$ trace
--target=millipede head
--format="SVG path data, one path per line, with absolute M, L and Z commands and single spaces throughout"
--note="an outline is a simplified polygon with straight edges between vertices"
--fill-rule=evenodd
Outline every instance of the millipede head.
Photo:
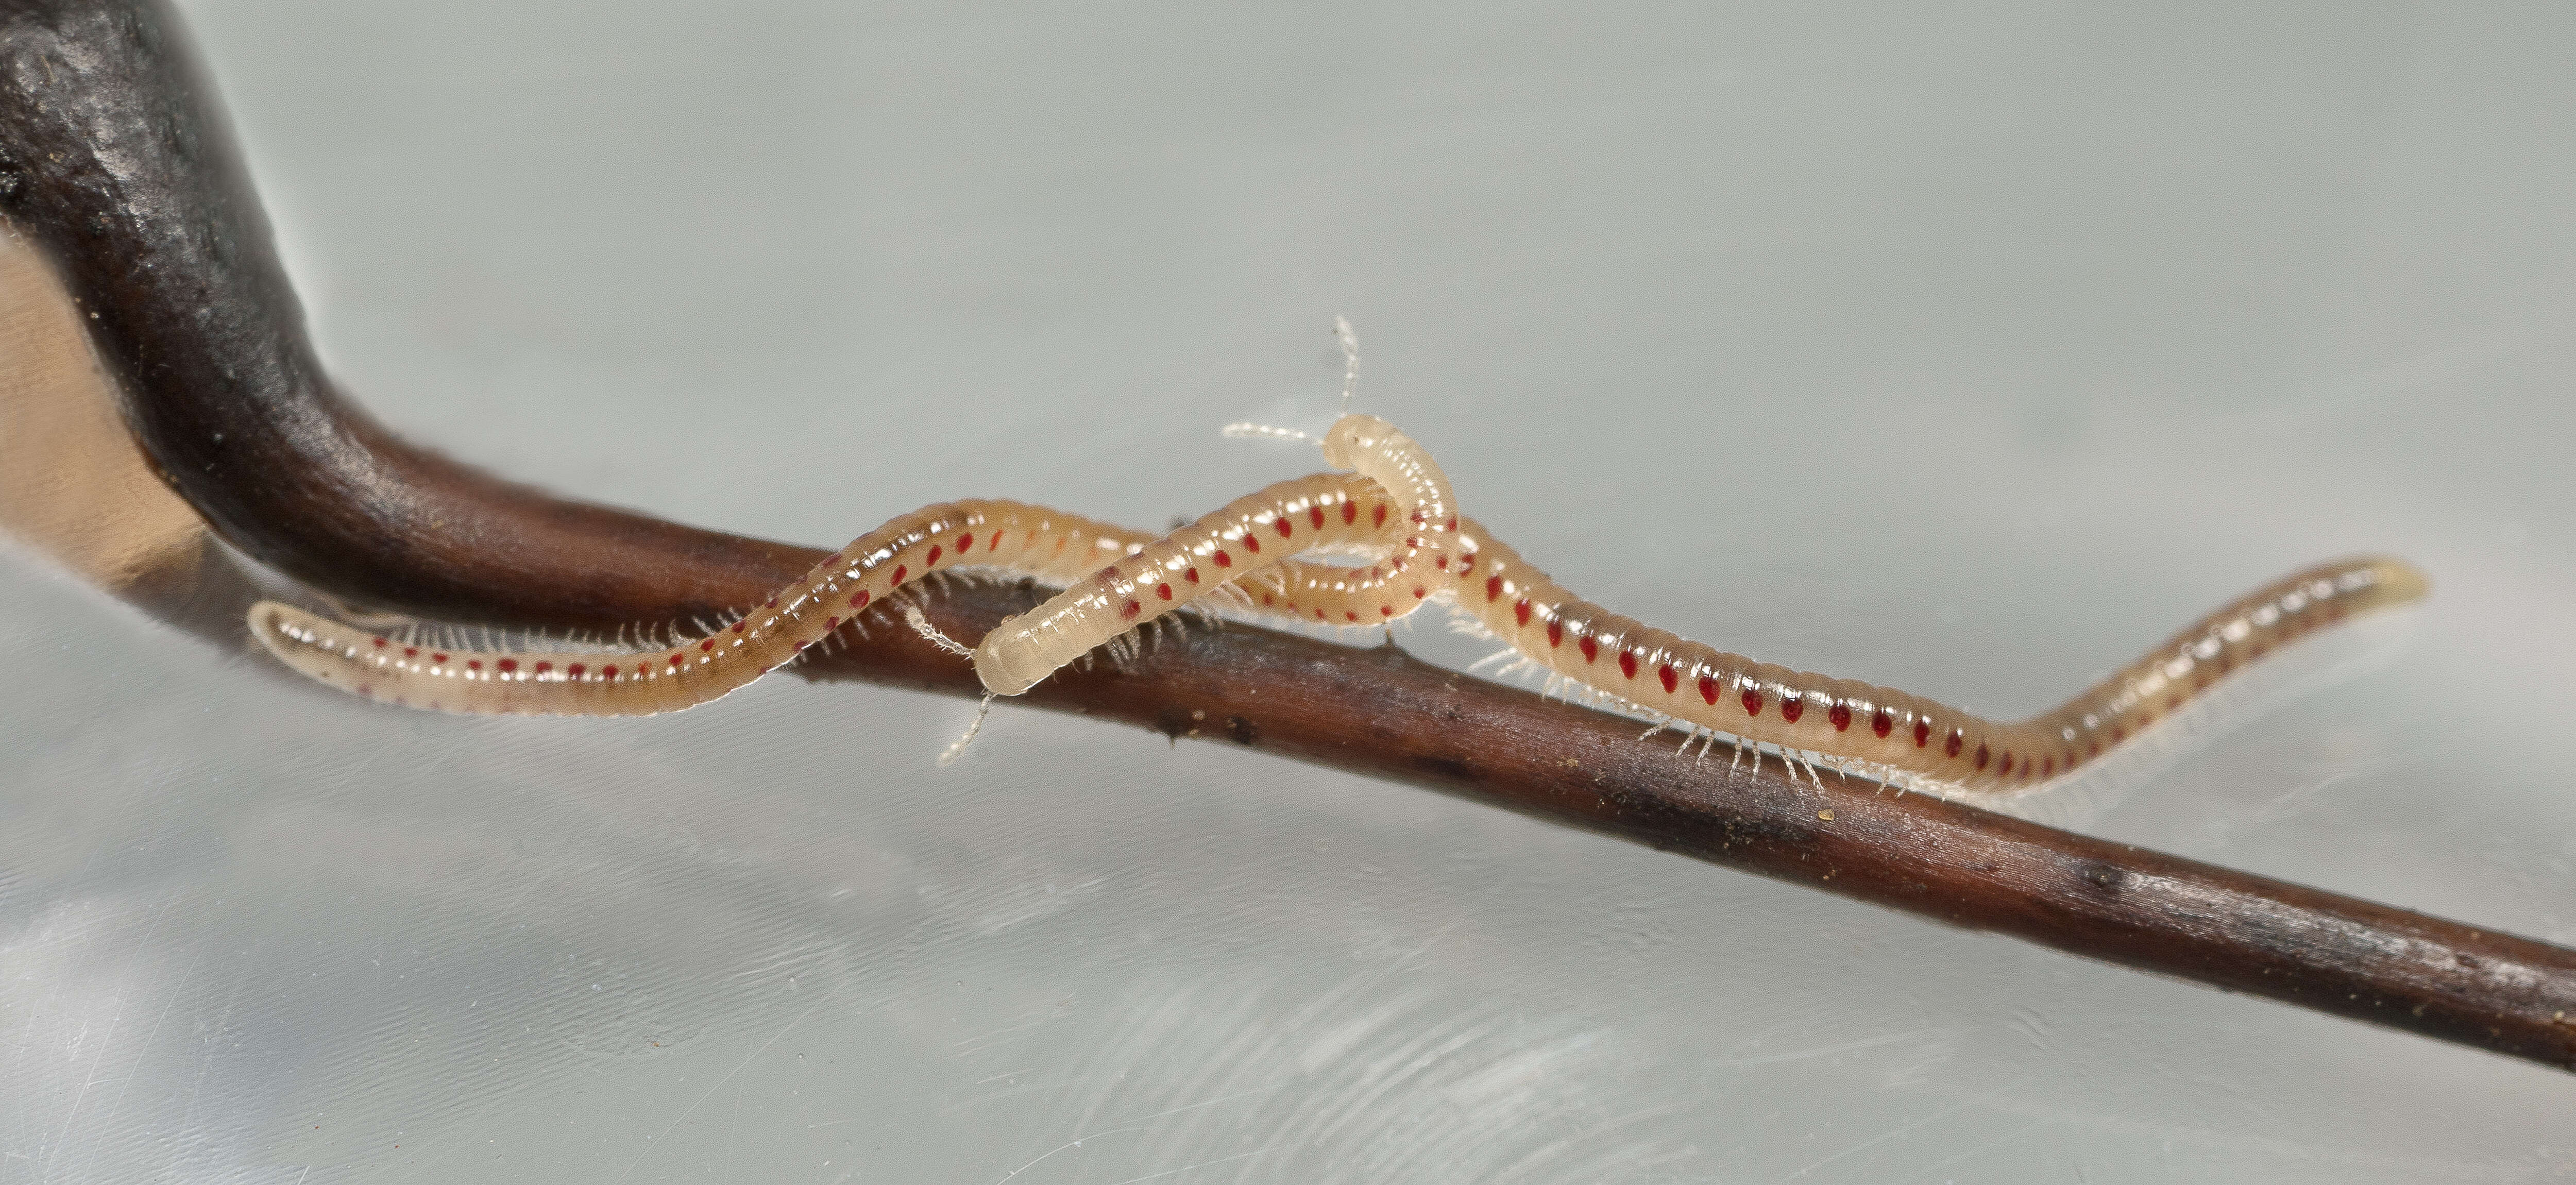
M 1388 422 L 1373 416 L 1355 413 L 1342 416 L 1327 432 L 1322 442 L 1322 449 L 1328 463 L 1343 468 L 1355 468 L 1360 457 L 1380 447 L 1391 439 L 1403 439 L 1403 434 Z

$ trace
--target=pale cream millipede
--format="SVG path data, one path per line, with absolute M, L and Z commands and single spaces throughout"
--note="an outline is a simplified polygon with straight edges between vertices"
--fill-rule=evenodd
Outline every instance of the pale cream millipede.
M 1998 722 L 1902 691 L 1770 665 L 1679 637 L 1580 600 L 1457 510 L 1446 476 L 1420 445 L 1376 417 L 1346 414 L 1321 441 L 1328 462 L 1358 471 L 1320 474 L 1270 486 L 1160 539 L 1026 503 L 992 500 L 934 504 L 869 532 L 721 631 L 668 646 L 619 652 L 467 651 L 396 639 L 270 601 L 252 607 L 252 633 L 294 669 L 350 692 L 399 704 L 469 714 L 642 715 L 688 708 L 715 699 L 790 661 L 911 581 L 956 568 L 1001 569 L 1071 586 L 1041 606 L 992 630 L 968 655 L 990 694 L 1019 695 L 1058 669 L 1166 614 L 1220 593 L 1235 607 L 1329 626 L 1388 623 L 1444 596 L 1537 667 L 1651 716 L 1917 789 L 2013 793 L 2055 782 L 2112 754 L 2258 660 L 2330 623 L 2419 600 L 2429 587 L 2421 571 L 2399 560 L 2369 556 L 2319 565 L 2281 579 L 2215 612 L 2056 709 L 2022 722 Z M 1379 556 L 1366 567 L 1331 567 L 1292 558 L 1315 548 L 1367 548 Z

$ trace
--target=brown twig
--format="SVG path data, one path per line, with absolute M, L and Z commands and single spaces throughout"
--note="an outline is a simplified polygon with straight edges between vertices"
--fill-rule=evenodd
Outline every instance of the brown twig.
M 168 12 L 154 2 L 0 3 L 0 205 L 51 254 L 123 391 L 131 429 L 167 480 L 233 545 L 314 587 L 357 600 L 447 618 L 559 629 L 700 618 L 755 601 L 820 557 L 814 550 L 693 529 L 506 484 L 405 444 L 340 400 L 315 360 L 253 196 Z M 1969 927 L 2563 1067 L 2576 1067 L 2576 952 L 1858 783 L 1802 784 L 1772 762 L 1751 773 L 1636 743 L 1636 724 L 1422 664 L 1389 646 L 1364 652 L 1250 628 L 1195 634 L 1153 649 L 1130 667 L 1066 674 L 1028 697 L 1041 704 L 1422 784 Z M 965 695 L 979 690 L 968 668 L 902 630 L 877 630 L 874 637 L 807 670 Z M 940 628 L 970 640 L 1034 600 L 1028 588 L 986 584 L 932 605 Z

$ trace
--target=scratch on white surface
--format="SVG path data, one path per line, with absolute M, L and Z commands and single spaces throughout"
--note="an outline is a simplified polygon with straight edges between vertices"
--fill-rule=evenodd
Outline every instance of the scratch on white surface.
M 2059 1122 L 2055 1117 L 2044 1117 L 1979 1142 L 1923 1168 L 1911 1181 L 1925 1181 L 1942 1169 L 1994 1148 L 2016 1141 L 2031 1133 Z
M 1914 1120 L 1906 1122 L 1872 1137 L 1859 1141 L 1793 1172 L 1783 1180 L 1794 1180 L 1808 1175 L 1816 1169 L 1868 1148 L 1909 1133 L 1967 1108 L 1973 1100 L 1960 1100 Z
M 997 1183 L 1007 1182 L 1039 1163 L 1063 1151 L 1083 1146 L 1086 1142 L 1112 1135 L 1147 1130 L 1140 1126 L 1104 1130 L 1080 1137 L 1053 1148 L 1004 1175 Z
M 1137 1122 L 1141 1123 L 1204 1108 L 1239 1099 L 1270 1093 L 1277 1090 L 1278 1086 L 1269 1086 L 1221 1096 L 1200 1102 L 1172 1108 L 1141 1117 Z
M 956 1041 L 951 1046 L 953 1057 L 967 1057 L 985 1051 L 995 1045 L 1016 1039 L 1032 1030 L 1069 1014 L 1072 998 L 1067 996 L 1042 1012 L 1035 1011 L 1020 1014 L 1031 1018 L 1020 1023 L 1007 1025 Z
M 182 998 L 183 989 L 205 957 L 207 943 L 195 943 L 189 962 L 164 990 L 165 1000 L 152 1028 L 134 1054 L 136 1062 L 145 1056 L 154 1045 L 172 1010 Z M 114 1101 L 100 1123 L 102 1134 L 113 1125 L 113 1121 L 122 1110 L 138 1072 L 124 1075 Z
M 154 915 L 153 921 L 138 941 L 123 984 L 118 988 L 116 1009 L 109 1019 L 107 1029 L 91 1062 L 91 1067 L 77 1092 L 54 1142 L 54 1147 L 59 1150 L 68 1140 L 70 1132 L 91 1087 L 99 1081 L 98 1070 L 113 1047 L 114 1033 L 121 1023 L 124 1010 L 124 996 L 133 979 L 133 962 L 143 958 L 162 922 L 185 894 L 175 894 Z
M 1194 1103 L 1170 1108 L 1138 1117 L 1119 1126 L 1087 1134 L 1050 1149 L 1001 1178 L 1005 1182 L 1052 1156 L 1106 1136 L 1153 1130 L 1158 1120 L 1242 1099 L 1271 1093 L 1279 1088 L 1273 1085 L 1221 1095 Z M 1271 1150 L 1278 1145 L 1274 1144 L 1251 1152 L 1224 1157 L 1131 1180 L 1144 1180 L 1236 1159 Z
M 1510 1099 L 1541 1088 L 1547 1076 L 1561 1064 L 1572 1062 L 1596 1043 L 1597 1033 L 1579 1032 L 1507 1054 L 1480 1070 L 1473 1071 L 1448 1086 L 1449 1096 L 1464 1105 L 1473 1106 Z
M 1135 1183 L 1191 1171 L 1200 1168 L 1255 1156 L 1273 1150 L 1276 1144 L 1258 1149 L 1217 1158 L 1178 1168 L 1126 1179 L 1114 1185 L 1135 1185 Z
M 1729 1057 L 1716 1064 L 1738 1068 L 1781 1064 L 1837 1055 L 1909 1042 L 1924 1038 L 1943 1035 L 1946 1030 L 1932 1029 L 1885 1035 L 1757 1057 Z
M 824 1000 L 818 1000 L 785 1025 L 739 1062 L 734 1068 L 712 1085 L 667 1125 L 651 1142 L 659 1142 L 673 1131 L 713 1094 L 791 1030 L 823 1005 Z M 653 1150 L 649 1145 L 639 1151 L 620 1174 L 618 1180 L 625 1180 L 644 1156 Z
M 1008 896 L 1017 900 L 1008 900 L 978 917 L 974 925 L 980 933 L 990 935 L 1064 911 L 1080 900 L 1097 893 L 1107 878 L 1093 879 L 1061 889 L 1050 884 L 1033 893 L 1023 889 Z
M 760 966 L 737 972 L 727 978 L 737 980 L 770 973 L 792 966 L 809 963 L 819 956 L 829 954 L 838 944 L 830 938 L 821 938 L 800 945 Z

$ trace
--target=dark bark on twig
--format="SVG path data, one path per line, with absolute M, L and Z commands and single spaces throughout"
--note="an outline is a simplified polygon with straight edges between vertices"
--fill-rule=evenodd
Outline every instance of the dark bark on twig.
M 509 485 L 403 443 L 340 399 L 319 367 L 230 138 L 167 13 L 157 2 L 0 2 L 0 207 L 43 246 L 88 314 L 96 348 L 121 385 L 132 430 L 165 477 L 234 546 L 319 590 L 441 618 L 559 629 L 704 618 L 757 600 L 816 561 L 820 551 L 689 528 Z M 1635 723 L 1425 665 L 1390 647 L 1360 650 L 1244 627 L 1168 640 L 1128 666 L 1067 673 L 1028 697 L 1037 703 L 1421 784 L 1945 921 L 2562 1067 L 2576 1067 L 2576 951 L 2056 830 L 1917 795 L 1884 794 L 1865 784 L 1801 785 L 1772 761 L 1749 773 L 1637 743 Z M 806 669 L 961 695 L 979 691 L 967 666 L 895 628 Z M 933 620 L 967 640 L 1033 601 L 1025 587 L 980 585 L 930 605 Z

